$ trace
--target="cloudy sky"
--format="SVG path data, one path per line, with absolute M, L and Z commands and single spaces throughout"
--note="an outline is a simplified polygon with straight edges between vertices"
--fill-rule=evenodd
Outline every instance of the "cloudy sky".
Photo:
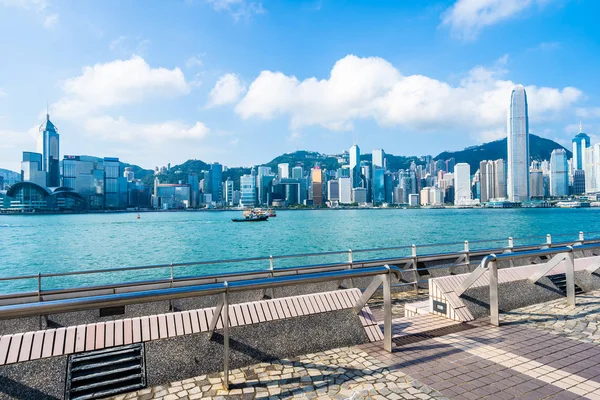
M 583 120 L 584 130 L 593 136 L 600 131 L 600 29 L 597 22 L 600 6 L 598 0 L 433 0 L 429 1 L 365 0 L 208 0 L 128 1 L 0 0 L 0 167 L 18 170 L 22 150 L 35 150 L 37 132 L 49 102 L 50 116 L 61 133 L 61 155 L 119 156 L 122 160 L 149 168 L 194 158 L 234 166 L 263 163 L 282 153 L 302 149 L 337 154 L 357 141 L 364 153 L 380 147 L 396 155 L 423 155 L 458 149 L 504 136 L 507 104 L 513 84 L 524 84 L 530 101 L 530 132 L 568 144 Z

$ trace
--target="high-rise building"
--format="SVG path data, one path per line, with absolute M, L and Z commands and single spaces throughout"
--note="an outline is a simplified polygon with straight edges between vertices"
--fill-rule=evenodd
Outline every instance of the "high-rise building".
M 567 155 L 565 149 L 556 149 L 552 151 L 550 161 L 550 195 L 554 197 L 566 196 L 569 194 L 568 175 Z
M 530 196 L 533 198 L 537 198 L 539 199 L 544 197 L 544 179 L 542 170 L 538 170 L 532 169 L 530 172 Z
M 315 166 L 312 170 L 311 174 L 312 180 L 312 190 L 313 206 L 321 206 L 323 203 L 323 175 L 322 171 L 319 166 Z
M 47 182 L 47 175 L 43 169 L 43 158 L 42 154 L 31 152 L 23 152 L 22 160 L 21 165 L 21 181 L 28 182 L 32 182 L 38 185 L 42 186 L 46 186 Z
M 352 180 L 353 188 L 357 187 L 361 187 L 362 183 L 361 174 L 360 151 L 359 147 L 355 144 L 350 148 L 349 153 L 349 160 L 350 172 Z
M 583 159 L 584 163 L 585 181 L 585 192 L 589 194 L 596 193 L 600 193 L 600 143 L 597 143 L 584 150 L 584 155 Z
M 234 194 L 234 182 L 228 178 L 224 183 L 223 181 L 223 192 L 225 200 L 225 202 L 228 206 L 232 206 L 238 203 L 234 202 L 233 196 Z
M 494 196 L 493 173 L 493 162 L 484 160 L 480 162 L 479 175 L 479 180 L 480 184 L 479 188 L 480 192 L 480 199 L 481 203 L 490 201 Z
M 367 202 L 367 190 L 364 188 L 353 188 L 352 191 L 352 198 L 353 202 L 360 204 L 368 203 Z
M 573 189 L 572 193 L 577 195 L 586 193 L 585 192 L 585 174 L 583 170 L 575 170 L 573 176 Z
M 212 201 L 219 204 L 222 200 L 222 176 L 223 168 L 221 164 L 215 162 L 210 165 L 210 183 L 211 189 L 210 193 L 212 194 Z
M 282 163 L 278 164 L 278 178 L 281 179 L 288 179 L 289 177 L 289 164 L 287 163 Z
M 451 158 L 445 161 L 446 174 L 447 173 L 454 173 L 456 163 L 455 158 Z
M 46 181 L 45 186 L 50 187 L 56 187 L 60 186 L 59 154 L 60 146 L 60 141 L 58 132 L 55 126 L 49 119 L 49 114 L 46 114 L 46 120 L 39 128 L 39 133 L 37 146 L 38 153 L 42 154 L 43 160 L 42 170 L 46 173 Z
M 393 203 L 394 178 L 393 174 L 389 172 L 386 172 L 384 178 L 384 183 L 385 199 L 384 201 L 389 204 Z
M 493 170 L 494 174 L 493 178 L 494 186 L 494 198 L 502 199 L 507 197 L 506 188 L 506 165 L 505 160 L 501 159 L 493 161 Z
M 135 175 L 132 167 L 125 167 L 124 170 L 123 176 L 126 178 L 127 182 L 131 182 L 135 179 Z
M 200 200 L 199 179 L 197 173 L 188 173 L 188 183 L 190 187 L 190 206 L 195 208 L 199 206 Z
M 528 108 L 526 92 L 522 85 L 518 85 L 512 90 L 507 120 L 508 171 L 507 182 L 507 192 L 509 200 L 515 202 L 521 202 L 529 200 L 529 185 L 530 181 L 529 172 L 529 137 L 528 114 Z
M 297 166 L 292 168 L 292 179 L 302 179 L 303 177 L 303 170 L 302 166 Z
M 470 165 L 466 163 L 457 163 L 454 168 L 454 205 L 465 205 L 470 204 L 472 199 L 471 190 L 471 186 Z
M 385 202 L 385 169 L 378 167 L 374 167 L 373 174 L 372 188 L 373 198 L 373 204 L 379 204 Z
M 585 153 L 585 149 L 590 147 L 590 137 L 582 131 L 582 125 L 580 122 L 579 129 L 579 133 L 574 137 L 572 141 L 573 151 L 573 170 L 583 170 L 585 163 L 583 159 Z
M 104 207 L 108 209 L 119 209 L 124 207 L 123 202 L 123 197 L 121 194 L 123 191 L 121 180 L 127 181 L 122 176 L 120 169 L 120 163 L 118 158 L 110 157 L 104 157 L 103 161 L 104 173 L 104 188 L 105 202 Z M 125 204 L 126 202 L 126 185 L 125 187 Z
M 352 203 L 352 182 L 350 177 L 341 177 L 338 179 L 339 185 L 339 204 L 348 204 Z
M 328 201 L 333 202 L 338 201 L 338 203 L 340 199 L 339 182 L 338 180 L 331 180 L 327 182 L 328 191 L 327 192 L 328 197 Z
M 379 167 L 385 170 L 387 169 L 385 154 L 384 150 L 382 149 L 377 149 L 372 151 L 372 162 L 373 168 Z
M 256 201 L 256 185 L 255 176 L 246 174 L 240 177 L 240 205 L 246 207 L 250 207 L 255 205 Z

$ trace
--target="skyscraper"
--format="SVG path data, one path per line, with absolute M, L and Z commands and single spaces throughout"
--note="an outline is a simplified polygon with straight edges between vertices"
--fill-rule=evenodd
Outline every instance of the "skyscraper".
M 353 188 L 362 186 L 361 174 L 360 155 L 360 151 L 359 147 L 355 144 L 350 148 L 349 153 L 349 162 Z
M 580 122 L 579 129 L 579 133 L 574 137 L 572 141 L 573 151 L 573 166 L 574 170 L 583 170 L 585 163 L 583 159 L 585 154 L 584 150 L 590 146 L 590 137 L 582 131 L 582 125 Z
M 529 170 L 529 140 L 528 117 L 528 108 L 526 92 L 522 85 L 518 85 L 512 90 L 509 110 L 508 108 L 507 124 L 508 164 L 507 189 L 509 201 L 520 202 L 529 200 L 529 187 L 530 183 Z
M 550 195 L 556 197 L 569 195 L 568 175 L 567 158 L 565 149 L 556 149 L 552 151 L 550 161 Z
M 495 198 L 501 199 L 502 198 L 506 198 L 506 167 L 505 160 L 499 159 L 493 162 L 494 166 L 493 170 L 494 174 L 494 194 Z
M 372 164 L 374 168 L 377 167 L 381 168 L 386 169 L 386 166 L 385 153 L 383 149 L 376 149 L 378 150 L 373 150 L 372 155 Z
M 210 178 L 211 182 L 210 182 L 212 198 L 212 201 L 219 203 L 222 201 L 222 176 L 223 168 L 221 164 L 215 162 L 210 165 Z
M 459 163 L 454 166 L 454 185 L 455 189 L 454 196 L 454 205 L 465 205 L 470 204 L 472 199 L 471 190 L 471 186 L 470 165 L 466 163 Z
M 278 164 L 278 178 L 281 179 L 285 179 L 289 178 L 289 164 L 287 163 L 280 163 L 282 164 Z
M 38 141 L 37 145 L 38 149 L 38 153 L 42 154 L 43 161 L 42 169 L 46 174 L 46 187 L 56 187 L 60 186 L 59 154 L 60 144 L 59 135 L 55 126 L 49 119 L 49 114 L 46 114 L 46 120 L 39 128 L 40 135 L 38 137 Z
M 313 206 L 321 206 L 323 203 L 323 176 L 322 171 L 319 166 L 315 166 L 312 170 L 311 177 L 312 175 L 312 188 Z

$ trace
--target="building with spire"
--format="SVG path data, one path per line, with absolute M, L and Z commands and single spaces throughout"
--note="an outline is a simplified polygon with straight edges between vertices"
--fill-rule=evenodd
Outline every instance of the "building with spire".
M 590 138 L 587 134 L 583 132 L 581 121 L 579 127 L 579 133 L 572 139 L 573 153 L 573 170 L 583 170 L 585 165 L 584 157 L 585 155 L 585 149 L 590 148 Z
M 526 92 L 522 85 L 518 85 L 512 90 L 507 119 L 507 138 L 508 154 L 507 173 L 507 191 L 508 199 L 513 202 L 519 202 L 528 201 L 530 197 L 529 152 L 528 106 Z
M 354 188 L 362 186 L 361 169 L 360 158 L 360 148 L 355 144 L 349 149 L 349 160 L 350 172 L 352 180 L 352 187 Z
M 39 133 L 37 146 L 38 148 L 38 153 L 42 154 L 42 171 L 44 171 L 46 175 L 46 187 L 60 187 L 60 170 L 59 163 L 60 141 L 58 132 L 54 124 L 50 121 L 48 112 L 46 115 L 46 120 L 39 128 Z

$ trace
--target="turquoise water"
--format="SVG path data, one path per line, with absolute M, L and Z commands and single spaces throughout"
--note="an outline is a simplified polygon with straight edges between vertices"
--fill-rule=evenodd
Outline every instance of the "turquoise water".
M 507 236 L 518 238 L 538 236 L 527 243 L 541 243 L 548 232 L 556 241 L 576 238 L 579 231 L 590 232 L 599 231 L 600 209 L 584 209 L 412 209 L 279 211 L 277 217 L 263 223 L 233 223 L 230 218 L 240 216 L 240 212 L 196 212 L 144 213 L 139 220 L 131 213 L 109 214 L 25 216 L 0 216 L 0 276 L 9 276 L 112 268 L 126 266 L 163 264 L 207 260 L 227 259 L 341 250 L 405 246 L 413 244 L 443 243 L 505 238 L 500 244 L 505 245 Z M 43 289 L 126 281 L 136 281 L 170 276 L 169 267 L 158 270 L 129 272 L 125 273 L 81 275 L 68 278 L 43 278 Z M 263 261 L 175 268 L 175 275 L 180 276 L 238 271 L 268 269 L 269 261 Z M 276 267 L 348 260 L 346 255 L 337 256 L 275 260 Z M 37 288 L 35 280 L 0 283 L 0 294 Z M 355 260 L 395 255 L 407 255 L 409 250 L 353 254 Z M 461 245 L 418 249 L 419 254 L 461 249 Z M 515 245 L 524 244 L 525 240 L 516 240 Z M 472 244 L 471 248 L 491 246 Z

